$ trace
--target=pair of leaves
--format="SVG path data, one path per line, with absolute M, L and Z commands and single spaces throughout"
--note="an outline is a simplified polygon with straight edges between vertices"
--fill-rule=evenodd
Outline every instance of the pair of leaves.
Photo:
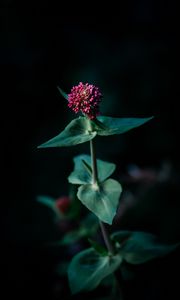
M 97 287 L 102 280 L 107 276 L 113 273 L 119 266 L 122 260 L 122 259 L 118 253 L 116 256 L 102 256 L 96 251 L 92 248 L 83 251 L 74 256 L 69 266 L 68 271 L 68 276 L 70 288 L 73 294 L 77 293 L 81 291 L 87 291 L 92 290 Z
M 153 259 L 157 257 L 163 256 L 176 249 L 179 245 L 179 244 L 180 243 L 171 245 L 165 244 L 164 244 L 158 240 L 157 236 L 154 235 L 150 233 L 144 232 L 118 231 L 120 232 L 113 233 L 112 238 L 116 243 L 118 250 L 119 253 L 125 261 L 131 264 L 141 264 Z
M 132 129 L 140 126 L 152 119 L 152 117 L 148 118 L 113 118 L 105 116 L 99 116 L 96 120 L 92 121 L 85 117 L 80 117 L 73 120 L 69 123 L 61 133 L 48 141 L 39 146 L 38 148 L 57 147 L 71 146 L 83 143 L 92 140 L 96 135 L 105 136 L 124 133 Z
M 76 156 L 73 160 L 74 162 L 74 168 L 73 172 L 69 175 L 68 180 L 70 183 L 75 184 L 88 184 L 92 183 L 92 174 L 91 163 L 91 159 L 90 155 L 87 155 L 84 154 Z M 107 162 L 97 159 L 98 178 L 100 182 L 102 182 L 106 179 L 115 171 L 116 165 L 112 163 Z
M 77 195 L 80 201 L 91 211 L 102 221 L 106 223 L 111 224 L 116 213 L 119 202 L 119 198 L 122 191 L 120 183 L 113 179 L 106 179 L 115 171 L 115 164 L 103 161 L 98 159 L 97 161 L 98 175 L 98 184 L 92 184 L 92 173 L 90 164 L 91 162 L 91 157 L 88 155 L 80 155 L 74 158 L 74 162 L 75 166 L 73 171 L 68 178 L 69 182 L 75 184 L 82 184 L 78 189 Z
M 77 254 L 72 260 L 69 266 L 68 271 L 69 284 L 73 294 L 82 291 L 88 291 L 93 289 L 97 287 L 102 280 L 109 275 L 113 273 L 120 267 L 122 262 L 125 261 L 131 264 L 141 264 L 158 257 L 163 256 L 171 252 L 176 249 L 179 245 L 179 243 L 174 245 L 169 245 L 159 242 L 157 237 L 150 233 L 142 232 L 121 231 L 113 234 L 112 237 L 116 243 L 118 253 L 113 256 L 109 256 L 103 252 L 104 253 L 100 253 L 100 252 L 95 244 L 95 249 L 91 248 L 83 251 Z

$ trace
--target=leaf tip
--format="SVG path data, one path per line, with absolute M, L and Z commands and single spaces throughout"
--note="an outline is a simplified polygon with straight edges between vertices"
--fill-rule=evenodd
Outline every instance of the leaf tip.
M 112 225 L 113 221 L 113 220 L 109 221 L 104 222 L 110 225 Z
M 42 144 L 38 146 L 37 145 L 37 149 L 40 149 L 49 147 L 50 146 L 46 145 L 46 143 L 44 143 Z
M 68 96 L 58 85 L 57 88 L 61 95 L 67 100 L 68 100 Z
M 155 116 L 152 116 L 148 118 L 150 120 L 155 118 Z
M 36 149 L 39 149 L 44 148 L 42 147 L 44 146 L 40 145 L 36 147 L 38 148 Z

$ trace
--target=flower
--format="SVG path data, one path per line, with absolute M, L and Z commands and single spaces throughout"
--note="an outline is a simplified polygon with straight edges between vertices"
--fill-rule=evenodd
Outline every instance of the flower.
M 81 81 L 77 86 L 72 87 L 71 92 L 68 96 L 68 107 L 69 107 L 76 113 L 80 112 L 80 111 L 84 114 L 88 116 L 89 119 L 95 119 L 98 114 L 99 116 L 99 105 L 101 101 L 102 95 L 98 87 L 95 86 L 91 84 L 85 83 L 84 85 Z

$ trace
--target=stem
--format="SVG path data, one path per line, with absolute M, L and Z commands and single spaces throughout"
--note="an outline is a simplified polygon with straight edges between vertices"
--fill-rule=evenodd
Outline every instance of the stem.
M 111 242 L 108 232 L 106 228 L 105 222 L 104 224 L 102 221 L 99 221 L 101 230 L 104 240 L 105 244 L 107 248 L 110 253 L 110 254 L 114 255 L 115 254 L 115 250 L 112 243 Z
M 99 220 L 101 230 L 104 240 L 106 246 L 110 254 L 113 255 L 115 254 L 115 250 L 113 244 L 111 242 L 106 226 L 106 224 L 100 221 Z M 120 300 L 122 300 L 124 299 L 122 289 L 120 284 L 122 281 L 122 275 L 120 269 L 119 269 L 115 271 L 114 274 L 116 282 L 116 287 L 120 297 Z
M 93 184 L 96 184 L 98 181 L 98 174 L 97 165 L 95 149 L 94 145 L 94 141 L 92 140 L 90 140 L 90 146 L 91 158 L 92 170 Z M 100 226 L 104 240 L 105 243 L 107 248 L 110 253 L 110 254 L 114 255 L 115 251 L 115 250 L 111 242 L 108 232 L 104 223 L 100 221 Z
M 96 156 L 94 144 L 93 140 L 90 140 L 90 148 L 91 158 L 92 168 L 93 184 L 95 184 L 99 181 L 98 180 L 97 165 Z
M 98 182 L 98 174 L 96 156 L 95 149 L 93 140 L 90 140 L 90 148 L 91 158 L 92 172 L 93 184 L 97 184 Z M 99 221 L 102 234 L 105 244 L 108 250 L 111 255 L 115 255 L 115 250 L 113 245 L 110 239 L 105 223 L 104 223 L 101 221 Z M 116 280 L 116 284 L 118 292 L 119 292 L 120 300 L 123 300 L 123 296 L 121 287 L 119 281 L 121 282 L 122 280 L 122 276 L 120 270 L 116 271 L 114 273 Z

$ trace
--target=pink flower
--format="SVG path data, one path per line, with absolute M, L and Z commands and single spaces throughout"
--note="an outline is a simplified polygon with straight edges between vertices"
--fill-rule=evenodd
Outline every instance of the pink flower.
M 102 97 L 102 95 L 98 87 L 95 86 L 87 83 L 85 84 L 84 85 L 81 81 L 77 86 L 72 87 L 71 92 L 68 96 L 68 107 L 69 107 L 76 113 L 80 112 L 80 111 L 84 114 L 88 116 L 89 119 L 95 119 L 98 114 L 99 116 L 99 105 L 101 101 Z
M 64 214 L 65 213 L 67 212 L 70 206 L 71 202 L 70 198 L 67 196 L 63 196 L 59 197 L 56 201 L 56 206 L 59 211 Z

